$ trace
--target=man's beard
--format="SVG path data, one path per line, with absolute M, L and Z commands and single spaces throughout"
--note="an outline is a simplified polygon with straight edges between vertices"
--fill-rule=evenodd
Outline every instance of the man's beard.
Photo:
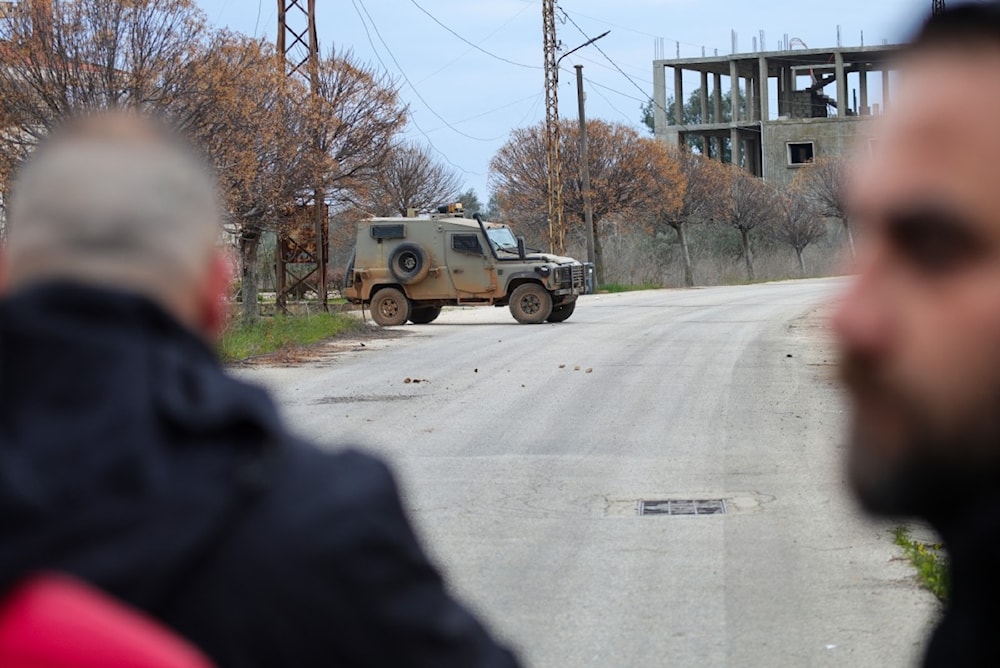
M 987 495 L 1000 493 L 1000 372 L 990 397 L 967 409 L 962 418 L 949 425 L 938 424 L 926 401 L 901 383 L 894 383 L 881 373 L 877 364 L 864 358 L 847 355 L 841 365 L 841 376 L 856 403 L 873 402 L 890 416 L 868 415 L 860 404 L 855 406 L 849 446 L 848 471 L 850 484 L 862 507 L 876 515 L 897 517 L 915 516 L 932 520 L 945 520 L 954 513 L 962 513 L 963 506 Z M 894 429 L 879 431 L 878 418 L 891 420 Z

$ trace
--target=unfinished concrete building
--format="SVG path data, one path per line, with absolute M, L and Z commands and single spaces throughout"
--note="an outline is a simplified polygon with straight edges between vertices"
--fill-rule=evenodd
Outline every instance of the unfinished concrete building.
M 862 48 L 802 49 L 724 56 L 654 61 L 654 124 L 656 137 L 673 146 L 688 145 L 705 155 L 739 164 L 754 174 L 776 183 L 790 183 L 798 169 L 816 158 L 843 154 L 868 138 L 871 117 L 880 115 L 891 101 L 890 70 L 899 50 L 898 45 Z M 689 100 L 684 85 L 695 80 L 691 73 L 700 75 L 700 107 L 694 124 L 684 124 L 684 109 Z M 667 68 L 673 70 L 673 105 L 668 109 Z M 722 102 L 727 95 L 731 114 Z

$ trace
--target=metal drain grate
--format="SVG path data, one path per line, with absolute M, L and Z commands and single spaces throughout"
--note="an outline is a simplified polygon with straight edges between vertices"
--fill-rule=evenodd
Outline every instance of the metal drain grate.
M 638 500 L 638 515 L 712 515 L 727 514 L 725 499 L 670 499 L 666 500 Z

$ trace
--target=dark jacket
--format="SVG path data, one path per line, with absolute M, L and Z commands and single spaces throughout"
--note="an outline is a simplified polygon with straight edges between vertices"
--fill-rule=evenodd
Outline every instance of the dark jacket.
M 928 519 L 943 538 L 949 559 L 950 591 L 944 614 L 929 643 L 924 662 L 925 668 L 972 668 L 1000 666 L 1000 494 L 964 494 L 957 492 L 942 496 L 939 511 L 926 513 Z M 995 488 L 995 483 L 983 481 L 968 488 L 979 490 Z
M 149 301 L 129 295 L 69 285 L 47 285 L 0 301 L 0 592 L 33 571 L 50 568 L 72 573 L 155 615 L 201 647 L 221 666 L 514 666 L 514 657 L 495 643 L 476 620 L 447 594 L 441 578 L 415 539 L 390 472 L 382 462 L 358 452 L 323 452 L 288 435 L 266 394 L 225 375 L 208 347 Z

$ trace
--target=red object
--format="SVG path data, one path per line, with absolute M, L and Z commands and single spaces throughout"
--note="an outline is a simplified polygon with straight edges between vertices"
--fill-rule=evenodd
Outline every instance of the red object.
M 4 668 L 211 668 L 212 664 L 198 649 L 153 619 L 88 584 L 64 575 L 46 574 L 33 577 L 17 586 L 0 602 L 0 665 Z

